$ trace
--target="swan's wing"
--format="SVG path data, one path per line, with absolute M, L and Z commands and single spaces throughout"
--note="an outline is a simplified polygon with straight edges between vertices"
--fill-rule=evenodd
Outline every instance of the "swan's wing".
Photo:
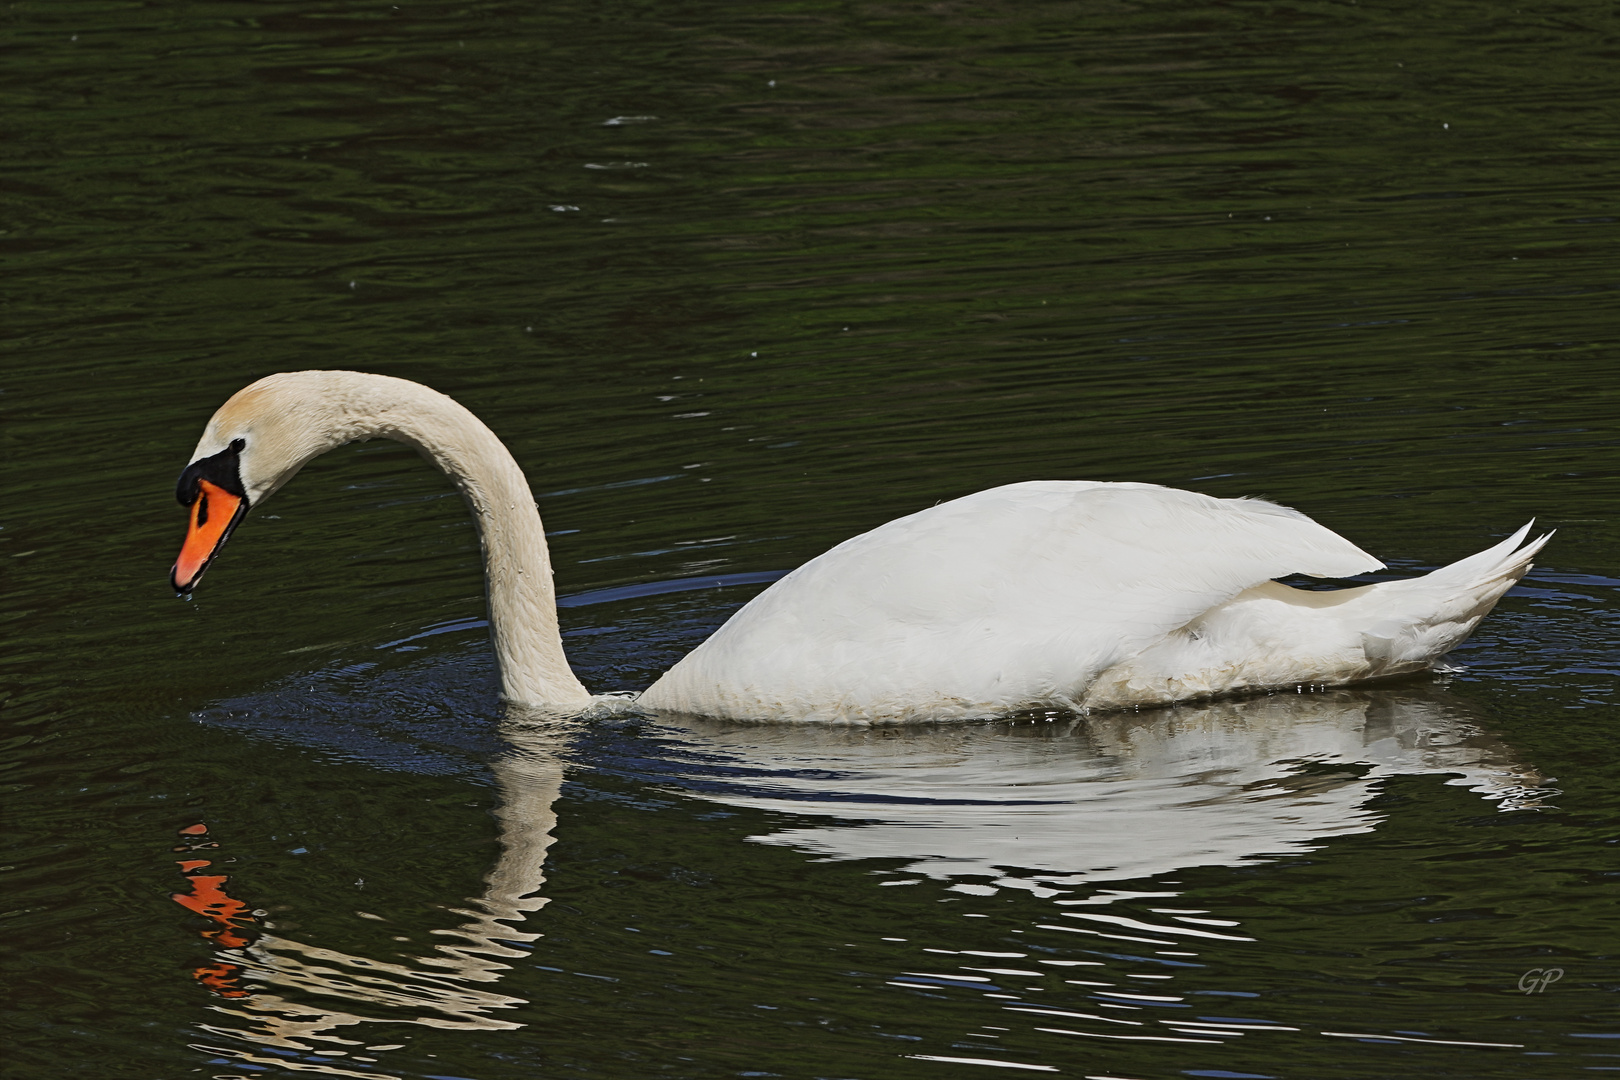
M 745 717 L 859 720 L 993 712 L 1037 703 L 1074 703 L 1096 675 L 1252 585 L 1291 573 L 1342 577 L 1382 567 L 1382 563 L 1296 511 L 1258 500 L 1226 500 L 1152 485 L 1053 481 L 1020 484 L 984 491 L 889 523 L 845 542 L 795 571 L 764 592 L 650 689 L 642 700 L 655 707 Z

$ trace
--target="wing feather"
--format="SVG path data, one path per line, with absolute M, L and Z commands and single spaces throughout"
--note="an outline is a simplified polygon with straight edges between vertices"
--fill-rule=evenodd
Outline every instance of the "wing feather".
M 1045 480 L 991 489 L 903 517 L 846 541 L 775 583 L 657 683 L 643 697 L 650 705 L 737 716 L 789 716 L 850 720 L 897 719 L 922 713 L 981 713 L 1044 703 L 1074 704 L 1097 674 L 1255 584 L 1292 573 L 1342 577 L 1383 567 L 1379 561 L 1297 511 L 1257 499 L 1228 500 L 1147 484 Z

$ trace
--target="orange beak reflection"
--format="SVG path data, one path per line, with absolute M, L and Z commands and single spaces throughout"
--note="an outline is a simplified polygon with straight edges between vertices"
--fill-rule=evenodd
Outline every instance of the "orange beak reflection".
M 171 572 L 171 584 L 179 594 L 190 592 L 245 510 L 245 500 L 204 479 L 198 479 L 198 498 L 191 504 L 189 526 L 181 551 Z

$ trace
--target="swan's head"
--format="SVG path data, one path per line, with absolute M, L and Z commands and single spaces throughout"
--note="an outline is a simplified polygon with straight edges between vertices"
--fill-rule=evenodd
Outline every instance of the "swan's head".
M 171 573 L 171 585 L 181 594 L 189 593 L 249 508 L 261 504 L 313 457 L 361 436 L 347 421 L 348 385 L 357 372 L 309 371 L 268 376 L 234 394 L 210 419 L 191 460 L 179 478 L 176 491 L 178 501 L 190 510 L 187 535 Z

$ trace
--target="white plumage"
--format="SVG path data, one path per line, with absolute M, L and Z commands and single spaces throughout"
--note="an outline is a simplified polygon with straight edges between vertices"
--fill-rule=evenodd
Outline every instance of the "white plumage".
M 1344 683 L 1427 668 L 1462 640 L 1523 573 L 1548 536 L 1520 548 L 1529 526 L 1491 549 L 1424 577 L 1330 592 L 1298 590 L 1271 580 L 1293 573 L 1338 578 L 1381 568 L 1381 562 L 1297 511 L 1255 499 L 1229 500 L 1147 484 L 1041 480 L 988 490 L 903 517 L 842 543 L 772 585 L 640 696 L 647 707 L 742 719 L 880 722 L 986 716 L 1039 708 L 1087 709 L 1156 704 L 1268 687 Z M 521 470 L 490 430 L 454 400 L 413 382 L 356 372 L 314 371 L 270 376 L 237 393 L 212 418 L 192 460 L 249 505 L 261 503 L 313 456 L 349 441 L 384 436 L 414 445 L 455 480 L 469 501 L 483 537 L 493 637 L 505 695 L 516 703 L 578 711 L 592 700 L 565 664 L 543 529 Z M 196 512 L 184 574 L 177 563 L 175 585 L 188 591 L 226 535 L 199 538 Z
M 1499 546 L 1427 577 L 1325 593 L 1296 589 L 1270 580 L 1293 573 L 1339 578 L 1381 568 L 1384 564 L 1299 512 L 1256 499 L 1226 500 L 1148 484 L 1044 480 L 988 490 L 887 523 L 808 562 L 755 599 L 649 689 L 641 700 L 656 707 L 742 718 L 873 721 L 995 715 L 1033 708 L 1087 709 L 1156 704 L 1264 687 L 1343 683 L 1423 669 L 1461 641 L 1526 569 L 1545 538 L 1515 553 L 1525 531 Z

